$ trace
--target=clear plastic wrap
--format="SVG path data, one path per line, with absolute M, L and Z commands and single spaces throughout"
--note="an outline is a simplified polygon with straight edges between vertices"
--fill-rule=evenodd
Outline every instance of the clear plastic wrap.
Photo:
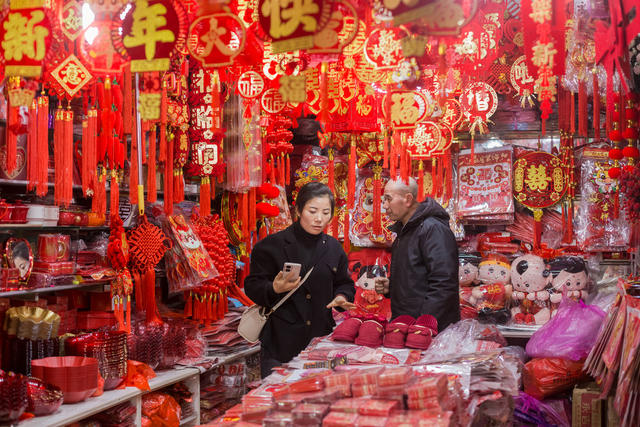
M 317 404 L 301 403 L 292 412 L 292 417 L 295 425 L 309 425 L 316 426 L 321 424 L 323 419 L 329 410 L 329 404 Z
M 537 358 L 530 361 L 524 366 L 523 375 L 524 392 L 538 399 L 542 399 L 560 392 L 571 389 L 577 383 L 587 378 L 586 373 L 583 372 L 583 362 L 577 362 L 565 359 L 555 358 Z
M 170 293 L 178 292 L 201 285 L 204 281 L 212 279 L 218 276 L 218 272 L 200 238 L 194 231 L 189 221 L 181 213 L 175 215 L 164 217 L 162 223 L 165 234 L 170 238 L 173 244 L 172 248 L 165 253 L 165 265 Z
M 507 345 L 506 341 L 495 325 L 483 324 L 474 319 L 464 319 L 448 327 L 434 338 L 431 345 L 420 362 L 429 362 L 445 361 L 451 358 L 483 351 L 496 349 Z
M 607 148 L 593 148 L 589 147 L 582 152 L 580 182 L 581 196 L 574 225 L 576 239 L 580 248 L 586 252 L 607 251 L 611 252 L 627 250 L 629 242 L 631 227 L 622 208 L 623 204 L 620 194 L 618 181 L 610 178 L 607 171 L 614 165 L 607 157 Z
M 358 169 L 358 174 L 356 182 L 355 203 L 354 207 L 350 212 L 350 241 L 354 246 L 363 247 L 368 247 L 381 246 L 390 247 L 395 237 L 395 233 L 391 232 L 389 228 L 393 223 L 381 208 L 381 234 L 375 235 L 373 227 L 373 203 L 376 202 L 382 204 L 382 200 L 376 201 L 373 200 L 373 193 L 374 185 L 373 172 L 368 168 Z
M 375 290 L 375 277 L 386 277 L 390 267 L 391 255 L 388 250 L 380 248 L 365 248 L 358 251 L 351 251 L 349 254 L 349 270 L 353 272 L 351 276 L 355 283 L 356 287 L 356 293 L 354 301 L 357 308 L 353 310 L 356 315 L 374 315 L 383 317 L 387 319 L 391 318 L 390 299 L 378 294 Z

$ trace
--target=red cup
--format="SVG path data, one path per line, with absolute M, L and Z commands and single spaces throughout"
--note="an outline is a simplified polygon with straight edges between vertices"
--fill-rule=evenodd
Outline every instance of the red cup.
M 67 261 L 70 257 L 70 236 L 62 234 L 40 234 L 38 237 L 38 248 L 39 260 L 47 262 Z

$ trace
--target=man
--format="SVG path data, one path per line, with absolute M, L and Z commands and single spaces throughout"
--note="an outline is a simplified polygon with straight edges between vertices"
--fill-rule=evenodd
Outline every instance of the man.
M 436 201 L 428 197 L 421 203 L 416 202 L 418 189 L 415 179 L 409 178 L 408 184 L 400 179 L 390 180 L 385 186 L 383 206 L 389 218 L 397 222 L 389 228 L 397 234 L 392 247 L 392 255 L 390 271 L 390 278 L 376 278 L 376 291 L 390 295 L 391 301 L 392 319 L 402 315 L 417 317 L 424 314 L 431 314 L 437 319 L 439 331 L 460 320 L 458 274 L 458 250 L 454 235 L 449 226 L 449 215 Z

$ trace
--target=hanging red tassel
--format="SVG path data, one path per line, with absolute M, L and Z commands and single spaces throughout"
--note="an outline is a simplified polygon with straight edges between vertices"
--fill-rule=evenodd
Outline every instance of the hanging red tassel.
M 270 170 L 269 168 L 270 174 L 270 181 L 273 185 L 277 185 L 276 176 L 276 162 L 275 162 L 273 154 L 270 157 Z
M 582 81 L 579 85 L 578 100 L 578 131 L 581 136 L 586 137 L 588 136 L 588 118 L 587 103 L 588 99 L 586 87 L 586 83 Z
M 288 187 L 290 184 L 290 179 L 291 175 L 290 166 L 290 158 L 289 154 L 285 154 L 286 167 L 285 174 L 285 183 Z
M 350 229 L 350 217 L 348 209 L 347 208 L 347 212 L 345 214 L 343 222 L 344 233 L 343 248 L 347 254 L 350 252 L 351 247 L 349 231 Z
M 249 188 L 249 231 L 256 231 L 256 191 L 255 187 Z
M 132 205 L 138 205 L 138 194 L 136 190 L 134 190 L 138 188 L 138 151 L 136 123 L 134 123 L 131 141 L 130 157 L 129 192 L 129 200 Z M 142 203 L 144 201 L 139 201 Z
M 400 171 L 402 179 L 405 183 L 408 183 L 411 162 L 409 154 L 407 149 L 406 142 L 406 133 L 401 134 L 401 171 Z
M 210 194 L 210 180 L 209 176 L 201 176 L 200 193 L 200 214 L 204 217 L 210 215 L 210 205 L 211 201 Z
M 35 160 L 36 194 L 40 197 L 44 197 L 48 191 L 48 172 L 49 150 L 49 134 L 48 130 L 49 114 L 49 98 L 41 95 L 38 99 L 36 152 Z
M 386 169 L 390 168 L 389 167 L 389 137 L 387 129 L 384 130 L 383 147 L 383 163 L 382 167 Z
M 453 195 L 452 184 L 453 186 L 452 180 L 453 182 L 452 175 L 452 159 L 451 152 L 447 151 L 445 158 L 445 162 L 446 166 L 445 171 L 446 193 L 446 197 L 445 200 L 449 200 Z M 449 173 L 446 172 L 449 171 Z
M 373 168 L 374 173 L 373 190 L 373 233 L 377 236 L 382 234 L 382 216 L 381 212 L 382 196 L 382 184 L 381 180 L 382 166 L 376 164 Z
M 6 132 L 6 169 L 9 174 L 13 173 L 17 166 L 17 142 L 18 130 L 21 126 L 21 121 L 19 113 L 19 107 L 15 107 L 11 105 L 8 98 L 7 106 L 8 116 Z
M 166 82 L 163 78 L 162 85 L 161 101 L 160 126 L 160 138 L 159 145 L 158 162 L 165 162 L 167 157 L 166 148 L 166 137 L 167 115 L 167 93 Z
M 390 141 L 392 144 L 390 147 L 390 156 L 389 160 L 390 164 L 390 173 L 391 179 L 397 179 L 397 171 L 396 167 L 397 159 L 397 148 L 400 144 L 400 136 L 398 132 L 394 132 L 393 137 Z
M 149 137 L 149 149 L 147 167 L 147 201 L 150 203 L 155 203 L 157 199 L 156 167 L 156 128 L 155 123 L 150 130 Z
M 571 134 L 575 134 L 575 93 L 571 92 L 570 101 L 570 121 L 569 125 Z
M 167 142 L 167 157 L 165 161 L 165 167 L 163 179 L 164 185 L 163 184 L 164 192 L 164 196 L 163 200 L 164 206 L 164 210 L 167 215 L 172 215 L 173 211 L 173 143 L 174 139 L 170 138 Z
M 600 138 L 600 104 L 599 85 L 598 78 L 597 74 L 594 68 L 593 77 L 593 116 L 594 138 L 598 141 Z
M 102 166 L 98 172 L 98 175 L 95 182 L 95 191 L 94 196 L 92 200 L 92 211 L 99 215 L 106 214 L 106 169 Z
M 246 240 L 249 236 L 249 221 L 248 192 L 243 192 L 240 196 L 241 201 L 240 202 L 240 218 L 242 230 L 242 235 Z
M 143 281 L 144 285 L 143 297 L 145 298 L 145 302 L 146 320 L 149 323 L 161 323 L 161 320 L 158 315 L 156 303 L 155 292 L 155 272 L 153 268 L 150 268 L 144 275 Z
M 123 80 L 123 130 L 125 134 L 133 134 L 134 128 L 133 121 L 134 114 L 133 105 L 132 74 L 129 61 L 124 67 Z
M 533 211 L 534 223 L 534 238 L 533 245 L 534 249 L 539 249 L 540 245 L 542 230 L 542 220 L 543 212 L 540 208 Z
M 424 164 L 422 160 L 419 160 L 418 167 L 418 177 L 417 181 L 418 187 L 418 202 L 421 202 L 425 200 L 424 177 Z
M 258 233 L 259 240 L 261 240 L 268 236 L 268 232 L 267 234 L 267 228 L 264 220 L 263 218 L 260 222 Z
M 356 135 L 352 133 L 350 143 L 350 150 L 348 168 L 348 196 L 347 205 L 348 209 L 353 208 L 355 203 L 355 194 L 356 172 Z
M 334 157 L 333 148 L 330 147 L 328 150 L 328 186 L 331 190 L 334 194 L 335 192 L 335 164 Z
M 331 225 L 331 231 L 332 237 L 333 237 L 337 240 L 338 240 L 339 234 L 339 212 L 335 209 Z
M 35 158 L 38 156 L 37 147 L 37 107 L 38 101 L 34 98 L 29 108 L 28 113 L 27 149 L 27 190 L 32 191 L 35 187 L 37 179 L 35 166 L 36 162 Z
M 110 193 L 110 212 L 119 212 L 119 188 L 117 172 L 116 170 L 111 170 Z
M 327 63 L 322 61 L 320 68 L 320 74 L 319 78 L 320 82 L 320 114 L 318 118 L 318 121 L 323 124 L 326 130 L 329 120 L 328 82 L 327 67 Z

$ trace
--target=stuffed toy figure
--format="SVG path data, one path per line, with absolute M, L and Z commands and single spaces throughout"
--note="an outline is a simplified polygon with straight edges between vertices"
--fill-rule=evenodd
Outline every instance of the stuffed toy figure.
M 513 293 L 512 297 L 515 306 L 512 309 L 513 320 L 517 323 L 521 323 L 542 325 L 548 321 L 551 315 L 549 290 L 553 278 L 550 270 L 541 257 L 532 254 L 528 254 L 519 257 L 514 260 L 511 265 L 511 281 L 513 288 Z
M 576 301 L 583 300 L 588 296 L 588 291 L 589 279 L 585 262 L 583 258 L 578 256 L 561 256 L 554 259 L 550 264 L 551 270 L 555 276 L 552 282 L 552 291 L 550 300 L 553 316 L 562 299 L 563 295 Z
M 511 271 L 511 267 L 506 256 L 498 253 L 490 253 L 483 258 L 479 265 L 478 276 L 479 285 L 473 288 L 471 301 L 475 306 L 481 318 L 485 318 L 490 317 L 498 323 L 503 323 L 507 321 L 509 317 L 505 310 L 507 303 L 510 299 L 512 294 L 512 287 L 510 281 Z M 503 312 L 506 315 L 498 315 Z
M 386 277 L 386 270 L 384 266 L 377 265 L 363 265 L 355 264 L 359 268 L 357 281 L 355 281 L 356 291 L 354 302 L 356 306 L 353 314 L 364 316 L 371 315 L 380 316 L 387 319 L 391 318 L 390 304 L 390 300 L 379 294 L 375 290 L 375 277 Z
M 475 257 L 471 258 L 467 257 L 459 257 L 459 286 L 460 304 L 461 318 L 464 319 L 476 318 L 478 313 L 474 303 L 472 303 L 472 298 L 473 287 L 478 285 L 479 283 L 477 279 L 478 273 L 477 261 Z

